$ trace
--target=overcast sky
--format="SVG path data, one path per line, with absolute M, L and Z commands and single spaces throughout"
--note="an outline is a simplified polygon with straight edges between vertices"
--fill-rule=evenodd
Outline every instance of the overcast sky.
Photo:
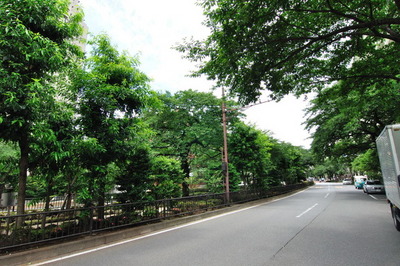
M 201 23 L 204 19 L 201 8 L 195 4 L 196 0 L 81 0 L 85 15 L 85 21 L 91 34 L 107 33 L 111 38 L 112 43 L 121 51 L 126 50 L 133 56 L 137 54 L 141 63 L 140 69 L 152 79 L 151 88 L 158 91 L 169 91 L 173 93 L 177 91 L 191 89 L 206 92 L 210 91 L 214 83 L 204 78 L 192 78 L 186 76 L 195 69 L 195 64 L 182 58 L 182 54 L 170 48 L 181 42 L 186 38 L 205 39 L 210 31 Z M 276 139 L 308 148 L 311 142 L 309 135 L 301 124 L 304 120 L 303 115 L 303 110 L 308 104 L 302 100 L 289 96 L 278 103 L 271 102 L 255 106 L 246 110 L 247 122 L 255 124 L 259 129 L 271 131 Z M 216 90 L 215 95 L 220 97 L 220 92 Z

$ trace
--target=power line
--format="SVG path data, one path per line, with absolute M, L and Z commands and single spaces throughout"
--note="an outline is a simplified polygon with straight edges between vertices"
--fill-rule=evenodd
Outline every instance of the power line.
M 270 100 L 260 101 L 258 102 L 250 105 L 244 106 L 237 108 L 226 108 L 227 113 L 229 111 L 244 110 L 245 110 L 254 106 L 262 104 L 273 101 L 272 99 L 268 99 Z

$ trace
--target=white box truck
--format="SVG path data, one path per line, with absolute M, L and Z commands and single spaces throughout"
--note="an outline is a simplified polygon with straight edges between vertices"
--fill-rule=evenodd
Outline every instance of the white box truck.
M 383 179 L 388 203 L 390 204 L 391 211 L 394 224 L 397 230 L 400 231 L 400 160 L 400 123 L 395 125 L 390 125 L 386 126 L 379 136 L 376 141 Z

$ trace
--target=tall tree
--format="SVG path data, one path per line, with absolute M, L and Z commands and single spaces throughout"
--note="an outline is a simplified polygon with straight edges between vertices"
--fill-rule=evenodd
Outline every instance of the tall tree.
M 333 177 L 352 177 L 351 161 L 344 156 L 331 158 L 325 157 L 322 161 L 319 156 L 315 156 L 318 158 L 315 161 L 317 162 L 311 170 L 311 176 L 318 178 L 324 178 L 329 179 Z
M 211 33 L 205 41 L 191 40 L 176 48 L 185 53 L 188 58 L 201 63 L 196 75 L 206 74 L 209 78 L 217 80 L 219 85 L 229 87 L 232 93 L 238 95 L 243 102 L 252 102 L 266 89 L 273 92 L 273 97 L 278 98 L 290 92 L 298 95 L 316 88 L 320 89 L 333 81 L 348 80 L 357 84 L 364 82 L 366 86 L 379 80 L 391 79 L 399 83 L 400 43 L 400 0 L 346 0 L 342 1 L 322 0 L 299 1 L 295 0 L 261 0 L 247 1 L 225 0 L 200 0 L 206 16 L 205 24 L 210 28 Z M 369 61 L 369 67 L 356 64 L 359 59 Z
M 87 61 L 85 67 L 80 76 L 76 81 L 78 91 L 79 101 L 80 126 L 84 138 L 91 139 L 94 149 L 87 151 L 82 159 L 88 171 L 88 188 L 91 199 L 97 201 L 98 205 L 103 206 L 107 182 L 107 169 L 110 163 L 125 159 L 135 143 L 136 131 L 140 129 L 138 115 L 149 101 L 151 95 L 148 85 L 149 78 L 138 69 L 139 61 L 129 56 L 126 52 L 119 53 L 117 49 L 111 45 L 109 37 L 105 35 L 98 35 L 90 43 L 92 47 L 91 56 Z
M 270 151 L 273 144 L 269 136 L 257 129 L 253 126 L 249 126 L 242 122 L 237 122 L 231 128 L 231 132 L 229 136 L 229 160 L 236 170 L 236 171 L 240 173 L 241 181 L 243 181 L 246 186 L 251 186 L 258 188 L 267 187 L 270 181 L 268 177 L 272 166 L 271 156 Z
M 0 111 L 0 138 L 18 143 L 20 150 L 18 198 L 18 214 L 24 214 L 25 194 L 31 134 L 38 122 L 51 113 L 51 104 L 55 98 L 55 91 L 49 80 L 53 74 L 62 72 L 81 52 L 77 46 L 73 45 L 71 41 L 82 33 L 80 23 L 84 14 L 78 12 L 73 14 L 69 13 L 69 0 L 44 0 L 40 1 L 24 0 L 1 0 L 0 5 L 0 59 Z
M 52 114 L 37 124 L 32 135 L 31 161 L 29 167 L 31 174 L 40 179 L 45 185 L 44 191 L 47 192 L 43 195 L 36 195 L 36 197 L 45 199 L 45 209 L 49 209 L 51 196 L 55 194 L 66 194 L 69 203 L 72 195 L 71 187 L 72 183 L 71 176 L 76 177 L 80 170 L 79 162 L 74 158 L 78 157 L 78 148 L 79 142 L 77 137 L 77 131 L 75 113 L 71 102 L 63 101 L 56 101 L 54 104 Z M 59 191 L 55 190 L 57 187 Z
M 301 147 L 294 146 L 291 144 L 283 142 L 275 141 L 274 145 L 272 146 L 271 151 L 272 169 L 269 173 L 274 179 L 276 185 L 278 180 L 278 182 L 284 182 L 287 184 L 292 184 L 297 183 L 303 180 L 306 180 L 310 173 L 311 168 L 313 165 L 313 159 L 310 152 Z
M 155 149 L 161 155 L 179 158 L 186 180 L 190 178 L 193 166 L 193 162 L 201 157 L 219 161 L 221 157 L 222 138 L 221 115 L 221 100 L 210 93 L 199 92 L 191 90 L 177 92 L 174 96 L 169 93 L 158 95 L 163 105 L 160 109 L 146 111 L 146 120 L 150 123 L 150 127 L 155 129 L 156 135 L 153 141 L 153 145 Z M 181 185 L 183 186 L 183 196 L 189 195 L 189 187 L 186 181 Z M 229 121 L 234 122 L 237 117 L 233 114 Z
M 313 151 L 322 158 L 329 157 L 338 157 L 344 155 L 349 158 L 354 158 L 370 149 L 375 149 L 375 140 L 386 125 L 395 123 L 400 121 L 400 99 L 399 84 L 393 81 L 382 81 L 367 87 L 361 85 L 357 85 L 346 81 L 342 81 L 330 87 L 325 88 L 318 93 L 311 105 L 307 110 L 309 116 L 306 123 L 308 129 L 314 129 L 312 147 Z

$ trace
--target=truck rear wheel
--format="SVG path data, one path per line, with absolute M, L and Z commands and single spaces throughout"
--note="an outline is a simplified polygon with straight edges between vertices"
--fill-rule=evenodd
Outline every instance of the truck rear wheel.
M 400 212 L 398 208 L 394 205 L 391 205 L 391 211 L 394 224 L 395 228 L 399 231 L 400 231 L 400 220 L 399 222 L 400 216 Z

